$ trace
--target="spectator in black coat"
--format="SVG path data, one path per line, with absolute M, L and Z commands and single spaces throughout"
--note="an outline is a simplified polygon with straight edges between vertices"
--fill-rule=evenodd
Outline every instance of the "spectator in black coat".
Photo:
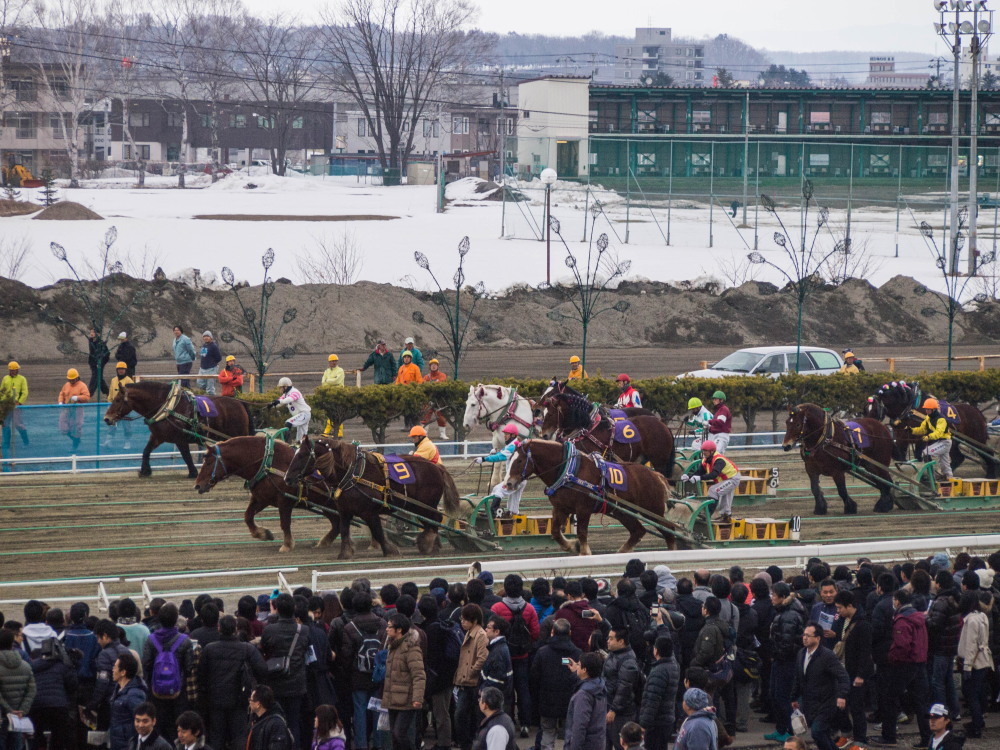
M 638 717 L 638 723 L 645 732 L 645 746 L 647 750 L 667 750 L 669 740 L 674 728 L 676 699 L 680 678 L 680 669 L 673 653 L 673 642 L 669 637 L 656 638 L 652 651 L 654 661 L 650 670 L 642 696 Z
M 792 708 L 802 710 L 810 727 L 810 732 L 818 750 L 836 750 L 832 735 L 838 710 L 846 708 L 850 684 L 846 670 L 831 650 L 822 645 L 823 629 L 817 622 L 811 621 L 805 626 L 802 637 L 803 646 L 795 660 L 795 677 L 791 694 Z
M 265 678 L 282 710 L 297 747 L 300 743 L 301 731 L 299 717 L 307 690 L 306 665 L 306 654 L 309 648 L 309 629 L 295 620 L 295 601 L 290 594 L 281 594 L 274 601 L 278 621 L 265 626 L 260 644 L 265 660 L 288 657 L 290 661 L 287 671 L 270 674 Z
M 641 671 L 635 655 L 628 642 L 628 631 L 624 628 L 612 628 L 608 636 L 608 655 L 604 665 L 603 674 L 608 697 L 607 727 L 608 725 L 607 740 L 610 747 L 620 750 L 620 730 L 626 723 L 633 720 L 637 710 L 637 700 L 641 676 Z
M 772 588 L 771 597 L 775 610 L 775 616 L 771 624 L 770 635 L 772 662 L 770 687 L 772 712 L 775 718 L 776 729 L 774 735 L 765 735 L 766 739 L 783 741 L 785 735 L 791 734 L 791 714 L 790 697 L 795 677 L 795 658 L 802 644 L 802 633 L 806 621 L 804 608 L 787 583 L 778 581 Z
M 31 664 L 36 686 L 36 694 L 31 706 L 29 715 L 39 736 L 46 731 L 52 732 L 48 750 L 63 750 L 73 746 L 74 726 L 67 719 L 70 705 L 74 702 L 78 681 L 76 671 L 66 657 L 62 648 L 54 648 L 56 639 L 50 639 L 42 642 L 42 647 L 33 651 Z
M 299 745 L 294 742 L 288 725 L 280 710 L 273 692 L 269 686 L 259 685 L 253 692 L 249 700 L 251 715 L 251 724 L 245 748 L 249 750 L 291 750 Z
M 677 584 L 677 596 L 675 602 L 675 607 L 685 618 L 685 622 L 680 634 L 681 650 L 678 655 L 682 674 L 686 671 L 694 654 L 695 646 L 704 621 L 702 614 L 702 599 L 697 598 L 692 595 L 693 585 L 690 579 L 680 578 Z
M 154 703 L 148 702 L 139 705 L 134 714 L 134 727 L 137 734 L 131 738 L 128 745 L 128 750 L 174 750 L 172 745 L 161 734 L 157 709 Z
M 753 599 L 751 606 L 756 615 L 757 625 L 754 633 L 759 644 L 757 652 L 761 662 L 760 671 L 759 702 L 755 707 L 764 712 L 766 716 L 770 716 L 771 711 L 770 690 L 770 676 L 772 660 L 770 638 L 770 627 L 776 612 L 770 598 L 770 589 L 771 583 L 769 578 L 756 577 L 750 581 L 750 588 Z M 773 717 L 765 720 L 773 722 Z
M 937 594 L 927 613 L 928 653 L 930 664 L 930 690 L 932 703 L 943 704 L 948 707 L 953 717 L 958 717 L 960 709 L 954 675 L 954 664 L 962 627 L 962 619 L 959 608 L 959 593 L 954 585 L 954 579 L 946 569 L 937 573 L 931 587 Z
M 108 734 L 110 750 L 127 750 L 130 742 L 136 735 L 134 716 L 138 707 L 148 700 L 148 693 L 145 683 L 138 676 L 139 663 L 131 653 L 120 655 L 113 668 L 116 686 L 111 696 L 110 720 Z
M 426 702 L 430 705 L 436 729 L 436 750 L 448 750 L 452 743 L 452 727 L 450 709 L 454 676 L 458 665 L 457 654 L 453 659 L 448 656 L 448 641 L 453 638 L 453 629 L 458 629 L 459 638 L 465 639 L 459 626 L 448 619 L 441 620 L 438 603 L 435 597 L 426 595 L 418 601 L 418 609 L 423 618 L 422 629 L 426 635 L 427 647 L 425 660 L 426 684 L 425 690 Z
M 732 586 L 731 599 L 739 613 L 739 622 L 735 644 L 738 652 L 747 653 L 757 653 L 756 634 L 758 624 L 757 612 L 747 602 L 750 592 L 748 587 L 743 583 L 737 583 Z M 754 683 L 745 674 L 734 674 L 733 683 L 735 692 L 736 706 L 735 729 L 739 732 L 747 732 L 750 715 L 750 697 Z
M 237 622 L 234 616 L 224 616 L 219 623 L 219 640 L 206 646 L 202 651 L 198 666 L 199 693 L 208 709 L 208 744 L 216 750 L 242 750 L 247 728 L 247 688 L 267 677 L 265 663 L 258 649 L 251 644 L 241 642 L 237 636 Z
M 553 621 L 551 635 L 546 644 L 535 653 L 530 670 L 530 686 L 540 719 L 541 737 L 541 750 L 553 750 L 559 723 L 565 719 L 570 700 L 579 680 L 570 667 L 569 661 L 579 661 L 582 652 L 571 640 L 571 627 L 568 620 L 559 618 Z
M 94 663 L 95 677 L 94 687 L 87 704 L 87 711 L 99 728 L 107 728 L 109 719 L 109 700 L 114 687 L 112 670 L 119 655 L 130 652 L 128 648 L 119 641 L 119 630 L 115 623 L 109 619 L 98 621 L 93 630 L 100 649 Z
M 627 631 L 627 642 L 635 654 L 637 661 L 641 666 L 645 662 L 646 646 L 643 636 L 650 623 L 649 606 L 644 604 L 638 599 L 635 585 L 630 579 L 624 578 L 619 580 L 616 587 L 617 596 L 607 607 L 603 618 L 608 622 L 612 629 L 621 629 Z M 614 742 L 619 742 L 616 734 Z
M 847 706 L 851 721 L 851 730 L 854 741 L 863 745 L 868 743 L 866 705 L 867 683 L 874 677 L 874 667 L 871 650 L 871 625 L 864 612 L 858 609 L 856 600 L 851 591 L 841 591 L 836 595 L 835 602 L 838 611 L 840 628 L 836 649 L 847 672 L 850 683 Z
M 480 688 L 489 687 L 494 687 L 500 690 L 504 695 L 506 705 L 512 705 L 513 699 L 513 668 L 506 637 L 510 627 L 509 622 L 499 615 L 493 615 L 487 622 L 484 630 L 489 641 L 488 646 L 488 654 L 481 669 Z
M 368 748 L 368 701 L 376 695 L 378 686 L 372 682 L 371 672 L 360 669 L 358 657 L 365 642 L 385 643 L 385 622 L 372 611 L 373 607 L 372 596 L 366 591 L 355 592 L 351 601 L 354 614 L 350 622 L 343 630 L 344 637 L 340 650 L 337 654 L 338 663 L 342 658 L 350 674 L 350 686 L 353 704 L 353 748 Z
M 203 605 L 200 611 L 201 626 L 190 632 L 190 637 L 197 642 L 204 648 L 209 644 L 220 640 L 219 626 L 220 612 L 214 603 L 209 602 Z

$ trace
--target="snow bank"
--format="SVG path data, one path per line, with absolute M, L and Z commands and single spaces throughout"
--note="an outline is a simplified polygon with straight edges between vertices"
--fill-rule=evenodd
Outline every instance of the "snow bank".
M 581 208 L 588 203 L 592 204 L 596 200 L 607 206 L 623 202 L 625 198 L 615 191 L 606 189 L 602 185 L 595 184 L 587 185 L 572 181 L 558 180 L 551 185 L 552 192 L 551 200 L 562 205 L 574 205 L 579 204 Z M 508 180 L 509 184 L 530 197 L 533 203 L 540 204 L 544 201 L 545 185 L 540 179 L 536 178 L 529 181 L 521 180 Z
M 299 192 L 308 192 L 327 189 L 322 180 L 308 177 L 296 172 L 289 172 L 284 176 L 273 175 L 267 167 L 254 167 L 253 174 L 248 174 L 243 171 L 234 172 L 222 178 L 209 189 L 217 191 L 257 191 L 270 193 Z
M 475 177 L 467 177 L 448 184 L 445 189 L 445 196 L 448 201 L 479 201 L 488 199 L 500 189 L 497 184 Z

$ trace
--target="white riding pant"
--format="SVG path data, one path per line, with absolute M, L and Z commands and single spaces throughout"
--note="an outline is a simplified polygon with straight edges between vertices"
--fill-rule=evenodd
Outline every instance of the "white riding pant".
M 296 428 L 295 443 L 299 442 L 302 438 L 308 434 L 308 430 L 311 419 L 311 410 L 305 410 L 297 413 L 284 422 L 287 426 Z
M 717 434 L 710 434 L 709 438 L 716 443 L 716 452 L 724 456 L 730 440 L 730 433 L 719 433 Z
M 513 490 L 507 490 L 502 482 L 493 487 L 492 494 L 506 501 L 507 510 L 512 514 L 517 514 L 519 510 L 520 501 L 526 482 L 522 482 Z
M 716 515 L 731 515 L 733 499 L 735 492 L 743 478 L 738 473 L 736 476 L 713 484 L 708 488 L 708 496 L 717 502 Z
M 948 479 L 953 478 L 953 473 L 951 465 L 950 451 L 952 446 L 952 439 L 941 439 L 927 445 L 924 450 L 925 456 L 936 461 L 939 469 L 938 473 Z

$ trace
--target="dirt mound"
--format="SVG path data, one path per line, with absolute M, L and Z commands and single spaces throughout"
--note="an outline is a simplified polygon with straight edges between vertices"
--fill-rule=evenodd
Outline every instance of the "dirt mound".
M 38 205 L 23 201 L 10 200 L 0 199 L 0 217 L 25 215 L 39 211 L 42 208 Z
M 86 207 L 78 203 L 69 201 L 63 201 L 50 206 L 39 213 L 34 219 L 39 220 L 103 220 L 103 217 Z

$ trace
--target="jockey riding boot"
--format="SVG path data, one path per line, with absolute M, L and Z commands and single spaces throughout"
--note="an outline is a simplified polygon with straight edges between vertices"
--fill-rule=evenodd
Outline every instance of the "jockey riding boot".
M 495 518 L 500 517 L 498 513 L 501 502 L 501 500 L 499 497 L 495 497 L 491 503 L 490 508 L 490 515 Z
M 448 440 L 448 436 L 447 431 L 445 427 L 439 427 L 439 439 L 446 441 Z

